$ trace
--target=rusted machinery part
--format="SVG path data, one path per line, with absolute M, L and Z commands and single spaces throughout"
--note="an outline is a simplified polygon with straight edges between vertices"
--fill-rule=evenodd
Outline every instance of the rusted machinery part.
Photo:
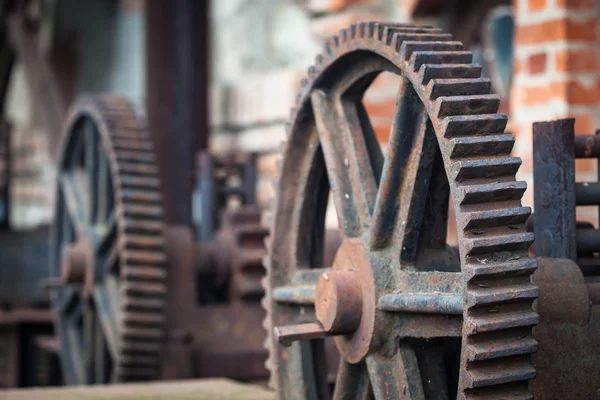
M 158 371 L 164 329 L 165 285 L 166 277 L 161 198 L 154 154 L 145 119 L 141 118 L 133 104 L 121 97 L 100 95 L 81 98 L 72 108 L 64 134 L 64 140 L 59 164 L 55 219 L 53 228 L 51 273 L 56 276 L 51 294 L 64 378 L 67 384 L 82 384 L 147 380 L 154 378 Z
M 328 398 L 322 337 L 333 336 L 342 355 L 333 398 L 407 398 L 532 399 L 529 386 L 536 373 L 529 357 L 538 345 L 530 333 L 540 318 L 531 307 L 539 292 L 530 279 L 537 262 L 526 254 L 534 235 L 525 231 L 525 223 L 531 210 L 520 203 L 527 184 L 514 180 L 521 160 L 509 156 L 515 137 L 504 133 L 507 117 L 497 114 L 499 98 L 490 94 L 490 81 L 480 78 L 481 69 L 459 42 L 431 27 L 361 22 L 330 39 L 310 70 L 292 115 L 281 167 L 271 231 L 266 262 L 265 297 L 267 340 L 270 356 L 267 362 L 279 398 Z M 381 70 L 403 75 L 385 160 L 376 141 L 361 99 L 363 93 Z M 330 185 L 344 239 L 331 269 L 324 269 L 321 258 L 324 217 Z M 456 263 L 446 244 L 448 197 L 453 201 L 457 219 L 460 262 Z M 282 347 L 278 342 L 313 339 Z
M 200 270 L 205 275 L 212 276 L 216 285 L 228 284 L 231 301 L 240 301 L 257 300 L 263 297 L 264 290 L 260 282 L 264 276 L 264 269 L 262 261 L 266 253 L 264 245 L 264 240 L 268 233 L 267 229 L 262 226 L 260 210 L 254 205 L 245 205 L 235 209 L 226 210 L 222 213 L 220 227 L 213 240 L 199 243 L 197 247 L 197 263 Z

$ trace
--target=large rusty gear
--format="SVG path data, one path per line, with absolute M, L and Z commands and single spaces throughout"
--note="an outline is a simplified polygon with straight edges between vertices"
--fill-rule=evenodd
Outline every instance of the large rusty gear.
M 148 380 L 157 376 L 164 333 L 166 277 L 161 200 L 157 167 L 145 120 L 130 102 L 120 97 L 101 95 L 81 98 L 73 107 L 67 122 L 59 165 L 55 220 L 53 230 L 51 273 L 58 276 L 52 286 L 51 294 L 64 378 L 67 384 L 83 384 Z
M 527 184 L 514 180 L 521 161 L 510 156 L 515 137 L 504 132 L 507 116 L 497 114 L 499 98 L 490 94 L 490 80 L 480 78 L 481 69 L 459 42 L 431 27 L 377 23 L 359 23 L 330 39 L 310 70 L 292 115 L 280 173 L 267 248 L 264 306 L 266 310 L 267 347 L 271 353 L 267 364 L 279 398 L 329 398 L 323 337 L 333 335 L 341 355 L 333 399 L 393 398 L 430 399 L 532 399 L 531 382 L 536 373 L 529 356 L 538 347 L 531 330 L 540 320 L 532 306 L 539 289 L 530 280 L 537 263 L 527 255 L 534 236 L 524 228 L 531 209 L 520 204 Z M 385 161 L 376 142 L 361 99 L 365 90 L 382 70 L 403 76 Z M 344 238 L 332 269 L 322 267 L 324 217 L 330 186 Z M 455 260 L 446 244 L 448 197 L 452 199 L 456 215 L 460 260 Z

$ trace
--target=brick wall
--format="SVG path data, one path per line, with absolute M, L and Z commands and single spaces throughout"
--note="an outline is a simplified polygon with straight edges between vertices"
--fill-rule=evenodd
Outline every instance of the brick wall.
M 532 174 L 531 124 L 536 121 L 556 119 L 566 117 L 576 117 L 575 133 L 588 134 L 600 128 L 598 108 L 600 102 L 598 52 L 598 2 L 594 0 L 515 0 L 513 4 L 516 23 L 514 72 L 511 95 L 511 127 L 517 138 L 515 153 L 523 159 L 523 166 L 520 172 L 521 179 L 526 179 L 531 185 Z M 577 180 L 595 180 L 596 168 L 595 163 L 590 160 L 577 161 Z M 531 188 L 527 193 L 524 202 L 528 204 L 533 204 Z M 581 216 L 587 219 L 593 217 L 589 212 Z

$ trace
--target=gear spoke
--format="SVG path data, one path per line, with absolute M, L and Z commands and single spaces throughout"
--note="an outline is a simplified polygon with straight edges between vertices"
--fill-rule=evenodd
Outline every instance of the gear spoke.
M 64 173 L 59 175 L 59 185 L 66 207 L 67 214 L 68 214 L 77 234 L 81 233 L 85 228 L 87 222 L 88 214 L 85 206 L 87 203 L 86 195 L 82 195 L 82 190 L 78 186 L 77 179 L 71 174 L 66 174 Z
M 356 364 L 350 364 L 342 358 L 340 361 L 336 383 L 333 398 L 333 400 L 369 400 L 373 395 L 367 368 L 364 362 Z
M 99 177 L 98 170 L 99 153 L 97 135 L 95 127 L 92 121 L 86 118 L 83 125 L 83 139 L 85 150 L 85 167 L 87 175 L 87 179 L 86 180 L 88 188 L 87 192 L 89 197 L 88 207 L 89 206 L 88 214 L 90 223 L 94 225 L 97 221 L 98 205 L 100 194 L 97 190 Z
M 400 248 L 400 256 L 403 263 L 412 264 L 416 255 L 417 245 L 431 177 L 431 171 L 437 146 L 433 127 L 424 108 L 414 107 L 415 98 L 419 98 L 408 82 L 398 94 L 396 113 L 392 129 L 374 216 L 370 234 L 370 243 L 373 248 L 380 248 L 396 242 Z
M 369 224 L 374 204 L 377 187 L 360 122 L 353 103 L 342 100 L 337 101 L 325 92 L 321 90 L 315 90 L 311 98 L 316 125 L 324 155 L 339 222 L 346 237 L 358 237 Z
M 103 335 L 106 340 L 110 354 L 115 359 L 118 354 L 118 348 L 117 337 L 118 333 L 117 322 L 114 317 L 118 311 L 113 299 L 107 290 L 104 286 L 99 285 L 94 288 L 93 294 L 93 298 L 96 311 L 101 324 Z
M 374 395 L 376 400 L 391 399 L 397 399 L 418 400 L 425 399 L 421 378 L 417 361 L 414 351 L 410 346 L 401 344 L 400 348 L 396 350 L 392 356 L 388 356 L 380 354 L 374 354 L 367 357 L 366 362 Z

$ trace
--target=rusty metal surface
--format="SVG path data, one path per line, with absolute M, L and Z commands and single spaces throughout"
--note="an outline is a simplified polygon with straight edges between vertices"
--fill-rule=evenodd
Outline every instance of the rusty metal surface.
M 18 325 L 9 325 L 7 326 L 0 326 L 0 389 L 7 388 L 18 387 L 20 382 L 21 355 L 19 354 L 20 344 L 20 330 Z
M 182 226 L 170 226 L 167 230 L 165 239 L 169 265 L 169 273 L 167 277 L 167 290 L 166 325 L 167 329 L 165 355 L 161 364 L 161 378 L 165 379 L 216 376 L 224 376 L 247 380 L 265 379 L 267 375 L 264 365 L 266 353 L 262 346 L 264 339 L 264 332 L 257 321 L 264 319 L 264 311 L 255 303 L 236 302 L 204 304 L 197 301 L 199 289 L 194 278 L 197 272 L 197 260 L 196 243 L 189 228 Z
M 35 230 L 22 232 L 6 230 L 0 230 L 0 241 L 1 245 L 0 256 L 0 279 L 0 303 L 14 307 L 20 306 L 43 305 L 48 303 L 48 297 L 39 283 L 50 276 L 47 265 L 49 256 L 49 227 L 41 227 Z
M 540 316 L 540 324 L 534 328 L 534 336 L 539 342 L 538 351 L 532 356 L 537 370 L 537 376 L 534 382 L 534 391 L 537 399 L 592 399 L 600 396 L 600 382 L 597 378 L 600 374 L 600 342 L 597 338 L 600 332 L 600 306 L 591 306 L 583 276 L 573 261 L 566 259 L 551 259 L 538 257 L 538 268 L 532 279 L 540 288 L 538 308 Z
M 166 223 L 192 226 L 192 198 L 195 164 L 194 158 L 198 151 L 206 149 L 208 144 L 208 66 L 210 58 L 208 54 L 209 10 L 207 1 L 185 0 L 153 0 L 145 5 L 146 105 L 150 132 L 155 148 L 161 181 L 161 193 L 168 194 L 162 197 Z
M 600 135 L 575 135 L 573 118 L 553 121 L 535 123 L 533 127 L 534 179 L 534 196 L 536 211 L 533 219 L 536 236 L 534 248 L 536 256 L 546 257 L 567 258 L 576 261 L 585 277 L 592 301 L 596 304 L 600 294 L 595 280 L 600 274 L 600 259 L 598 255 L 600 248 L 600 230 L 590 223 L 576 220 L 576 206 L 600 206 L 599 182 L 575 182 L 575 158 L 598 158 Z
M 63 374 L 67 384 L 88 384 L 152 379 L 157 375 L 163 338 L 165 302 L 165 260 L 161 200 L 155 157 L 145 121 L 130 102 L 120 97 L 98 95 L 80 99 L 73 107 L 66 125 L 58 172 L 57 198 L 52 237 L 50 272 L 55 276 L 50 291 L 55 318 L 56 335 L 59 341 Z
M 328 195 L 332 192 L 343 241 L 333 269 L 361 273 L 362 304 L 378 304 L 380 298 L 408 285 L 415 295 L 431 296 L 456 290 L 456 274 L 460 271 L 459 289 L 463 296 L 462 320 L 431 304 L 433 315 L 363 309 L 359 330 L 351 334 L 335 335 L 336 345 L 341 354 L 333 398 L 361 399 L 374 398 L 531 398 L 530 383 L 536 373 L 529 356 L 537 347 L 530 330 L 540 319 L 532 307 L 539 289 L 529 281 L 537 263 L 526 254 L 534 236 L 524 229 L 530 210 L 519 202 L 527 185 L 514 179 L 521 160 L 509 157 L 515 138 L 503 133 L 507 116 L 496 114 L 500 100 L 490 93 L 490 80 L 480 78 L 480 67 L 471 63 L 471 54 L 436 28 L 398 24 L 358 23 L 329 40 L 303 84 L 296 109 L 292 111 L 288 140 L 284 150 L 268 248 L 265 306 L 270 355 L 267 365 L 279 398 L 329 399 L 332 394 L 324 367 L 331 358 L 322 340 L 297 341 L 285 349 L 275 341 L 274 328 L 301 331 L 317 320 L 310 296 L 298 296 L 327 274 L 323 260 L 324 218 Z M 376 141 L 360 97 L 381 70 L 403 75 L 385 159 Z M 460 258 L 446 244 L 448 202 L 452 200 L 456 211 Z M 371 321 L 359 347 L 351 346 L 352 337 Z M 420 276 L 409 283 L 402 282 L 409 270 Z M 342 257 L 352 242 L 353 256 Z M 328 296 L 314 296 L 313 304 L 324 301 Z M 373 287 L 366 290 L 362 283 L 372 281 Z
M 576 260 L 577 256 L 577 248 L 575 235 L 576 223 L 575 209 L 576 205 L 574 186 L 575 182 L 574 125 L 575 119 L 566 119 L 552 122 L 537 122 L 533 124 L 534 189 L 535 225 L 536 240 L 534 244 L 535 254 L 540 257 L 550 257 L 565 258 Z

